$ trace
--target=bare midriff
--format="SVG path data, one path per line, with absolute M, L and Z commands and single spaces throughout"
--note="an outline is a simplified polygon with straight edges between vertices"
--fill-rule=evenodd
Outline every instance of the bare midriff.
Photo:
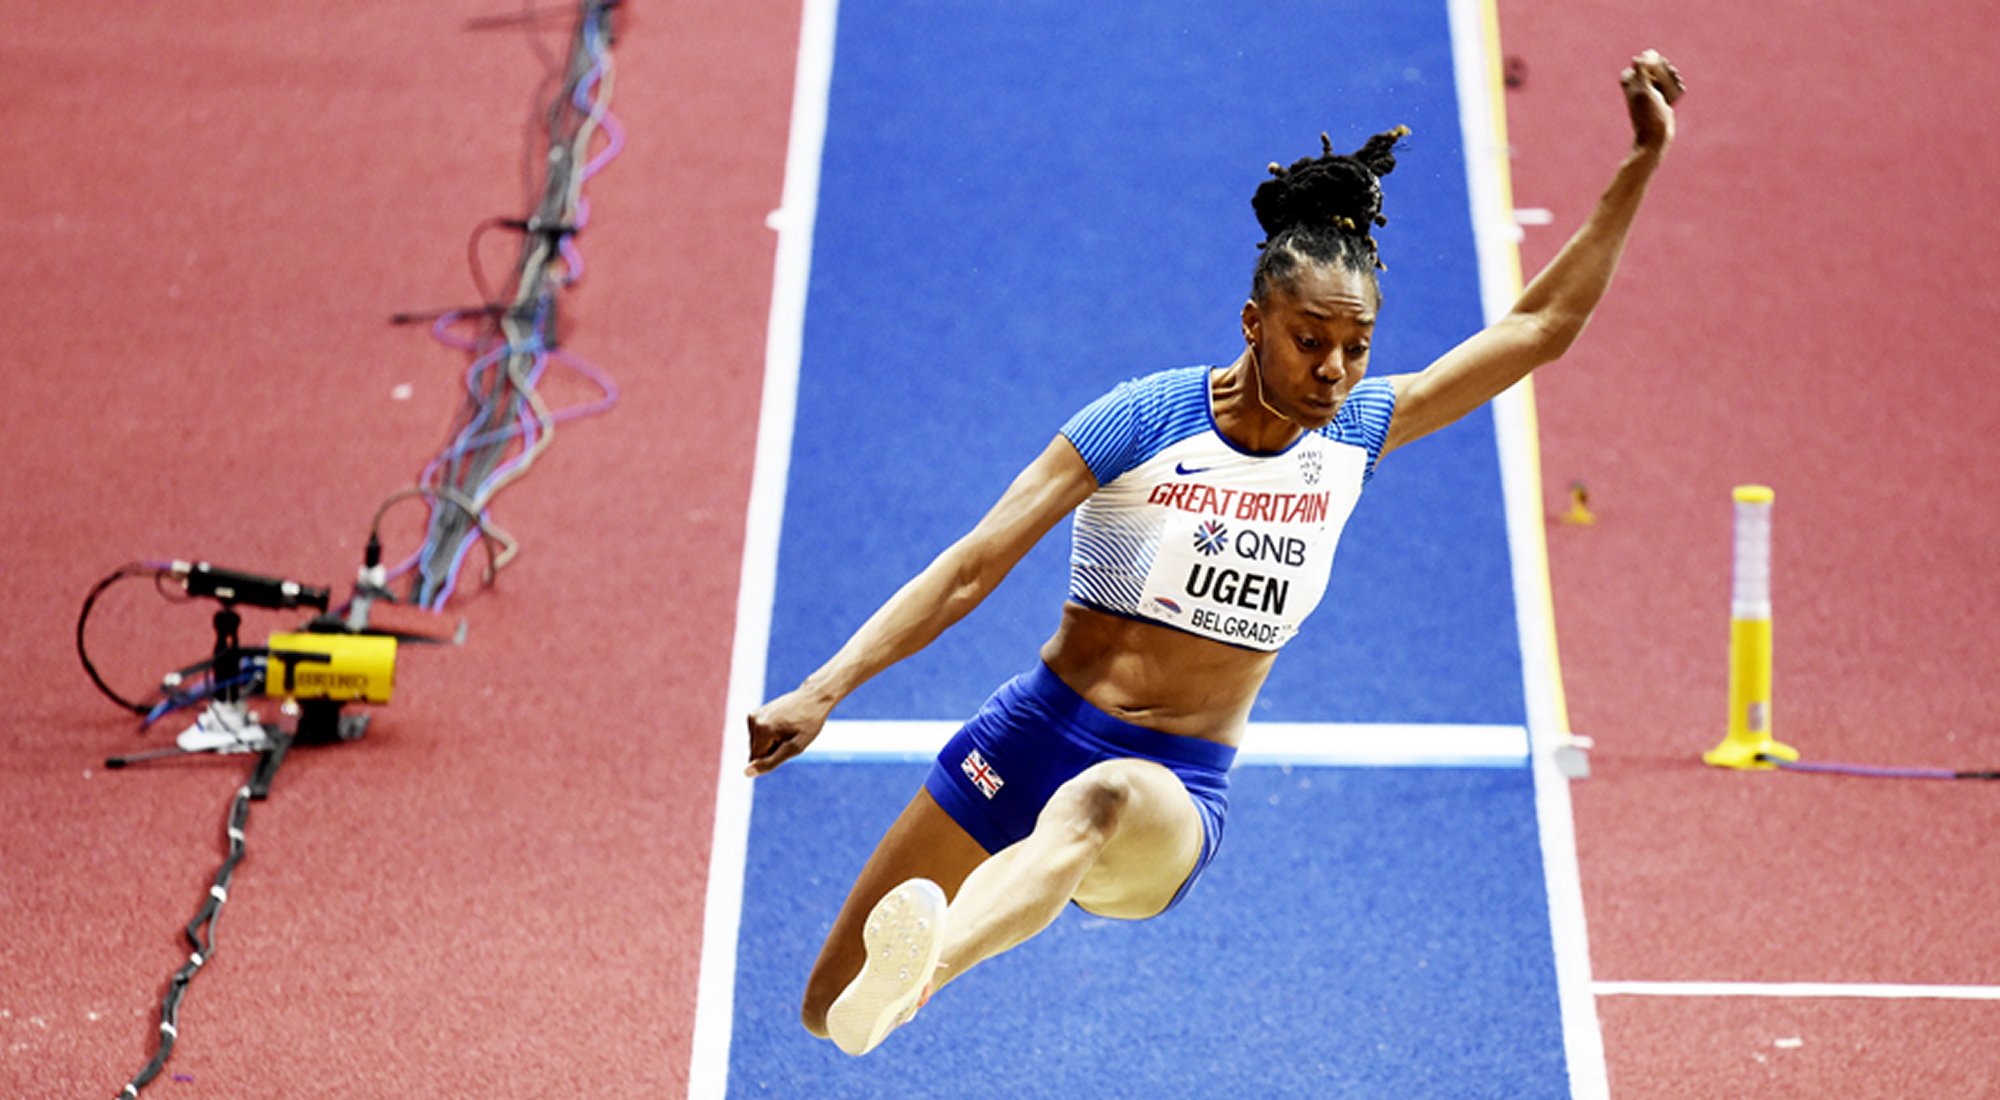
M 1098 708 L 1122 720 L 1159 732 L 1200 738 L 1234 746 L 1240 743 L 1251 706 L 1277 654 L 1235 647 L 1173 629 L 1068 603 L 1057 631 L 1040 651 L 1043 662 L 1067 685 Z

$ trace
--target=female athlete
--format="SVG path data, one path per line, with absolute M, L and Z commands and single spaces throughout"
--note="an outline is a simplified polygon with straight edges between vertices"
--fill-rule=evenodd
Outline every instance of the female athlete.
M 1378 135 L 1353 154 L 1301 159 L 1258 187 L 1252 205 L 1266 234 L 1240 321 L 1246 348 L 1228 367 L 1174 369 L 1123 383 L 1075 415 L 975 526 L 896 593 L 817 672 L 749 716 L 750 776 L 763 775 L 806 749 L 841 699 L 888 666 L 916 652 L 975 607 L 1061 518 L 1075 510 L 1069 598 L 1036 666 L 1000 688 L 940 753 L 928 778 L 868 859 L 830 931 L 803 994 L 804 1026 L 855 1056 L 872 1049 L 945 984 L 1045 929 L 1069 902 L 1106 918 L 1149 919 L 1181 900 L 1215 852 L 1223 828 L 1228 769 L 1273 658 L 1325 591 L 1337 535 L 1381 455 L 1454 422 L 1568 349 L 1606 291 L 1645 191 L 1672 140 L 1682 78 L 1666 59 L 1648 50 L 1620 75 L 1635 141 L 1589 218 L 1505 316 L 1417 373 L 1364 379 L 1381 298 L 1372 228 L 1383 223 L 1379 178 L 1391 172 L 1401 129 Z M 1280 552 L 1241 555 L 1242 539 Z

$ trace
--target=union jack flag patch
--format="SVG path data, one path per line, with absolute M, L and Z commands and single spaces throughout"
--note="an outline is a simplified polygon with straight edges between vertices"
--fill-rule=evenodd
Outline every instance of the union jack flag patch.
M 982 757 L 977 749 L 970 751 L 961 764 L 961 769 L 986 798 L 992 800 L 1003 785 L 1003 780 Z

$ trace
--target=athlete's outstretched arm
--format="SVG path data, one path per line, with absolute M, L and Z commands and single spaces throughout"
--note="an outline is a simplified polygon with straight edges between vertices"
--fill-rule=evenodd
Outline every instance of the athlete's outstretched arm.
M 816 738 L 834 706 L 873 675 L 918 651 L 979 604 L 1050 528 L 1098 488 L 1090 468 L 1067 439 L 1059 435 L 1017 478 L 976 525 L 884 603 L 827 662 L 793 690 L 749 714 L 750 761 L 745 774 L 759 776 L 797 755 Z
M 1536 368 L 1561 356 L 1580 334 L 1611 281 L 1632 224 L 1651 179 L 1674 136 L 1674 105 L 1686 87 L 1669 60 L 1650 50 L 1636 57 L 1620 79 L 1634 131 L 1634 143 L 1589 218 L 1545 269 L 1530 282 L 1509 314 L 1459 345 L 1421 372 L 1393 377 L 1398 400 L 1384 452 L 1449 425 L 1499 394 Z

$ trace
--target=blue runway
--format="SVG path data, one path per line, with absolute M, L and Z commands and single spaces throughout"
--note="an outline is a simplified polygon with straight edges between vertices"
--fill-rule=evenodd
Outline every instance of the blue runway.
M 741 934 L 730 1096 L 803 1098 L 1278 1098 L 1492 1097 L 1498 1100 L 1568 1096 L 1528 771 L 1524 769 L 1239 769 L 1233 776 L 1232 812 L 1220 857 L 1179 909 L 1150 922 L 1102 921 L 1071 907 L 1048 932 L 943 990 L 917 1021 L 859 1061 L 806 1034 L 798 1023 L 797 995 L 850 882 L 876 839 L 922 779 L 918 765 L 805 764 L 759 779 Z
M 1237 319 L 1261 236 L 1248 202 L 1268 163 L 1316 153 L 1324 130 L 1345 150 L 1400 122 L 1414 129 L 1387 192 L 1382 311 L 1371 369 L 1384 374 L 1419 369 L 1482 323 L 1444 0 L 1238 6 L 1187 2 L 1148 4 L 1140 21 L 1125 6 L 1050 3 L 950 4 L 849 0 L 840 10 L 767 686 L 787 689 L 824 660 L 879 603 L 975 521 L 1072 412 L 1120 380 L 1164 367 L 1231 360 L 1242 348 Z M 1276 721 L 1521 722 L 1521 679 L 1491 418 L 1483 413 L 1386 461 L 1345 534 L 1327 600 L 1277 666 L 1256 717 Z M 1031 656 L 1053 627 L 1064 589 L 1067 536 L 1051 537 L 968 622 L 846 701 L 840 718 L 961 718 Z
M 1267 5 L 1006 3 L 975 5 L 849 0 L 840 7 L 769 650 L 767 693 L 783 692 L 826 658 L 881 601 L 970 525 L 1074 410 L 1120 380 L 1166 366 L 1231 360 L 1259 232 L 1247 202 L 1267 163 L 1316 153 L 1322 129 L 1344 150 L 1399 122 L 1414 129 L 1386 189 L 1384 304 L 1372 370 L 1415 371 L 1482 323 L 1446 0 Z M 909 763 L 822 763 L 807 758 L 757 782 L 750 827 L 728 1081 L 733 1097 L 1564 1096 L 1568 1091 L 1531 775 L 1527 769 L 1238 768 L 1223 852 L 1187 903 L 1167 918 L 1132 926 L 1067 913 L 1048 934 L 956 984 L 881 1050 L 858 1062 L 808 1038 L 796 1022 L 802 980 L 855 871 L 923 776 Z M 1347 527 L 1326 601 L 1279 661 L 1254 718 L 1304 723 L 1523 723 L 1526 706 L 1493 422 L 1484 412 L 1386 460 Z M 926 652 L 887 673 L 842 704 L 837 719 L 959 719 L 1030 661 L 1055 622 L 1065 589 L 1066 525 L 1034 552 L 984 607 Z

